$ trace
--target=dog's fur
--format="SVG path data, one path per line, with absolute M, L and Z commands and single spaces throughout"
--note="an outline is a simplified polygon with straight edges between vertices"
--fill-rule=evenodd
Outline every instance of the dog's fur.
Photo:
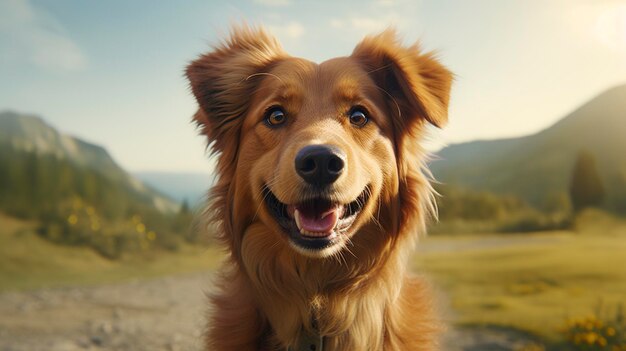
M 289 56 L 274 39 L 261 29 L 243 26 L 233 30 L 229 39 L 191 63 L 185 71 L 200 108 L 194 117 L 217 157 L 217 183 L 212 190 L 208 215 L 219 225 L 219 238 L 229 254 L 218 281 L 218 292 L 212 296 L 212 311 L 206 346 L 211 350 L 283 350 L 296 347 L 303 333 L 324 335 L 324 350 L 436 350 L 438 325 L 428 287 L 424 280 L 407 275 L 407 260 L 430 214 L 434 213 L 433 194 L 424 165 L 425 153 L 419 144 L 427 123 L 440 127 L 445 124 L 452 76 L 431 54 L 420 52 L 419 46 L 402 47 L 393 29 L 365 38 L 348 57 L 335 58 L 319 64 Z M 347 204 L 367 191 L 367 200 L 347 231 L 339 234 L 337 243 L 322 250 L 310 250 L 294 244 L 269 210 L 266 201 L 269 190 L 282 204 L 294 204 L 313 197 L 312 192 L 294 170 L 294 157 L 300 148 L 311 144 L 328 144 L 341 148 L 346 154 L 345 171 L 323 195 L 337 204 Z M 284 108 L 287 121 L 277 128 L 265 123 L 268 108 L 277 104 Z M 370 121 L 361 128 L 351 124 L 348 113 L 355 104 L 366 109 Z

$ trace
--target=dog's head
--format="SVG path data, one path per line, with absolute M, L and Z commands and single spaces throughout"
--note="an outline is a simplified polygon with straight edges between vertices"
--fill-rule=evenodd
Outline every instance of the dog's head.
M 431 201 L 428 182 L 422 174 L 423 156 L 419 141 L 427 122 L 440 128 L 446 121 L 451 74 L 429 54 L 422 54 L 417 46 L 403 47 L 392 30 L 365 39 L 355 48 L 351 56 L 332 59 L 319 64 L 287 55 L 276 41 L 260 29 L 238 28 L 225 43 L 191 63 L 186 72 L 200 108 L 194 117 L 218 158 L 218 183 L 214 189 L 214 215 L 223 222 L 223 237 L 237 256 L 246 235 L 257 236 L 254 240 L 267 242 L 268 247 L 281 247 L 309 257 L 325 257 L 340 251 L 349 244 L 365 247 L 381 239 L 395 239 L 403 231 L 416 233 L 416 224 L 423 223 L 426 205 Z

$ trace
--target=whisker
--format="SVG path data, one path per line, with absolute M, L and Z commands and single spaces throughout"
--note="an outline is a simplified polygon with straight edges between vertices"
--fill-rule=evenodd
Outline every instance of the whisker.
M 351 254 L 354 258 L 358 258 L 357 257 L 350 249 L 347 245 L 344 247 L 347 252 Z M 354 244 L 350 238 L 347 238 L 347 239 L 346 243 L 352 245 L 350 246 L 354 247 Z
M 384 65 L 382 66 L 372 70 L 371 70 L 366 73 L 370 74 L 384 69 L 389 68 L 392 66 L 392 63 L 388 63 L 390 64 Z
M 337 251 L 338 255 L 346 266 L 348 266 L 348 265 L 347 261 L 344 255 L 342 250 L 338 251 L 338 253 Z
M 277 184 L 278 180 L 278 177 L 274 176 L 272 180 L 263 186 L 262 191 L 264 193 L 263 197 L 259 203 L 259 204 L 252 219 L 252 221 L 256 220 L 259 212 L 261 208 L 265 202 L 266 199 L 269 195 L 271 190 L 269 188 L 269 184 L 273 184 L 271 185 Z
M 251 78 L 258 76 L 270 76 L 275 78 L 281 82 L 283 84 L 285 84 L 283 80 L 281 78 L 274 74 L 266 72 L 260 72 L 249 75 L 241 81 L 246 81 L 250 79 Z
M 338 251 L 332 254 L 333 259 L 335 259 L 338 263 L 340 266 L 345 263 L 346 265 L 348 264 L 344 261 L 342 259 L 341 251 Z

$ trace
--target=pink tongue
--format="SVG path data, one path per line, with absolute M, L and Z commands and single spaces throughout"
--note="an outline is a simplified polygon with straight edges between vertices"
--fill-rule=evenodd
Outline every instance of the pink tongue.
M 301 212 L 296 209 L 294 212 L 294 217 L 298 223 L 300 231 L 305 231 L 308 233 L 302 233 L 307 235 L 326 236 L 331 234 L 338 221 L 340 214 L 339 214 L 341 207 L 338 206 L 327 211 L 318 216 L 313 215 Z

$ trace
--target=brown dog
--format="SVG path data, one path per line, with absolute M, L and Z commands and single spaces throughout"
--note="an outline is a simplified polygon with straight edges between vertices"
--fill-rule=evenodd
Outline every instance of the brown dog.
M 220 225 L 219 238 L 230 254 L 220 274 L 217 293 L 212 297 L 213 309 L 207 340 L 209 350 L 437 350 L 437 325 L 428 288 L 422 280 L 407 275 L 407 260 L 434 207 L 432 189 L 424 173 L 424 153 L 419 143 L 427 122 L 439 127 L 445 123 L 452 75 L 429 54 L 422 54 L 417 46 L 403 47 L 392 30 L 364 39 L 349 56 L 332 59 L 319 64 L 287 55 L 277 42 L 261 29 L 237 28 L 226 42 L 189 64 L 186 73 L 200 107 L 194 118 L 217 155 L 218 182 L 213 189 L 209 216 Z

